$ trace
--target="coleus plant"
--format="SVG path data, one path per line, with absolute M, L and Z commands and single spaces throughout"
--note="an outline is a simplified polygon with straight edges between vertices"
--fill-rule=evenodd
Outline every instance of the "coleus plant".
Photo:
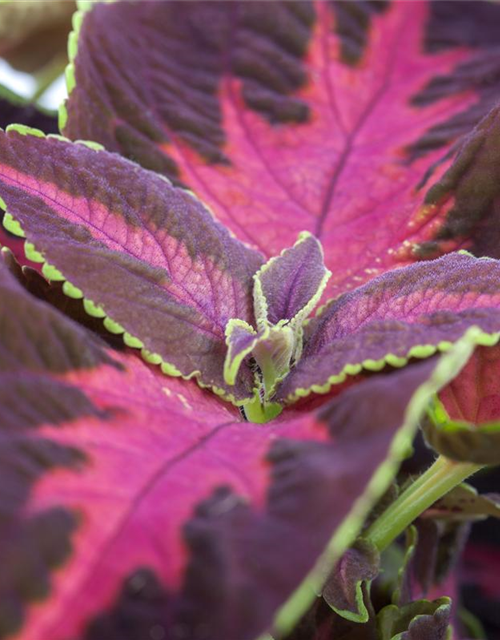
M 420 520 L 450 520 L 459 510 L 465 520 L 498 513 L 496 502 L 458 485 L 483 465 L 499 463 L 500 411 L 497 378 L 500 330 L 500 263 L 496 259 L 498 180 L 497 38 L 500 7 L 492 3 L 421 2 L 81 3 L 69 41 L 68 101 L 59 114 L 63 137 L 13 124 L 0 137 L 0 180 L 5 244 L 17 252 L 21 236 L 26 260 L 51 284 L 32 295 L 33 270 L 20 271 L 8 253 L 0 270 L 2 338 L 0 355 L 2 451 L 0 637 L 39 640 L 251 639 L 263 634 L 286 635 L 315 599 L 335 613 L 306 633 L 311 638 L 445 639 L 454 620 L 448 592 L 439 597 L 414 574 L 412 555 L 425 538 Z M 380 570 L 380 556 L 405 529 L 410 540 L 391 603 L 377 608 L 369 586 Z M 390 487 L 423 416 L 426 439 L 441 456 L 422 476 L 391 494 Z M 58 298 L 59 290 L 113 335 L 122 335 L 125 348 L 117 349 L 46 302 Z

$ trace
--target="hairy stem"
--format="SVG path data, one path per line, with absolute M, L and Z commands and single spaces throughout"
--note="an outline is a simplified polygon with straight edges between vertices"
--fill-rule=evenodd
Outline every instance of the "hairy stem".
M 428 508 L 471 475 L 481 469 L 485 465 L 455 462 L 440 456 L 429 469 L 425 472 L 402 493 L 397 499 L 366 531 L 363 535 L 376 545 L 379 551 L 383 551 L 420 515 Z

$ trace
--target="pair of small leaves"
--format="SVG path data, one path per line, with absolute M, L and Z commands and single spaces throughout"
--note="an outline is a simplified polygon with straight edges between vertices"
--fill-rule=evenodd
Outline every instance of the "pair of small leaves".
M 445 597 L 434 601 L 427 601 L 423 600 L 412 602 L 399 608 L 394 605 L 390 605 L 382 610 L 377 618 L 378 639 L 383 640 L 447 640 L 450 636 L 451 610 L 451 600 Z
M 224 331 L 231 318 L 239 318 L 252 327 L 265 317 L 255 318 L 253 301 L 254 275 L 263 264 L 262 257 L 232 237 L 191 193 L 172 186 L 168 181 L 110 153 L 51 137 L 43 138 L 15 128 L 0 136 L 0 194 L 8 210 L 3 222 L 13 231 L 26 233 L 30 258 L 47 262 L 43 270 L 51 279 L 67 279 L 66 292 L 76 297 L 85 295 L 89 311 L 108 317 L 106 324 L 114 333 L 124 332 L 126 343 L 141 348 L 147 360 L 161 364 L 165 373 L 192 377 L 236 403 L 249 402 L 254 396 L 254 375 L 250 367 L 242 366 L 233 386 L 223 380 L 227 350 Z M 324 393 L 333 385 L 364 369 L 381 370 L 385 365 L 404 366 L 410 357 L 426 357 L 450 347 L 470 326 L 478 326 L 484 334 L 478 342 L 494 345 L 500 332 L 500 296 L 497 285 L 500 275 L 500 264 L 494 260 L 480 260 L 466 254 L 453 254 L 431 262 L 420 263 L 388 273 L 330 302 L 305 328 L 302 355 L 289 374 L 276 387 L 274 401 L 285 405 L 312 391 Z M 260 276 L 267 300 L 269 324 L 294 315 L 300 320 L 294 330 L 300 337 L 300 325 L 326 276 L 319 246 L 309 237 L 274 262 Z M 310 246 L 317 258 L 309 289 L 293 288 L 294 279 L 307 283 L 307 251 L 297 264 L 286 262 Z M 282 265 L 288 280 L 280 283 Z
M 416 528 L 412 527 L 409 531 L 408 545 L 404 565 L 400 571 L 398 588 L 394 596 L 394 604 L 386 606 L 377 614 L 373 607 L 370 597 L 370 582 L 378 576 L 380 569 L 380 559 L 377 549 L 366 540 L 361 539 L 344 554 L 327 580 L 321 594 L 324 600 L 343 621 L 338 620 L 333 623 L 334 637 L 356 640 L 360 638 L 383 640 L 445 640 L 449 637 L 451 620 L 451 599 L 444 598 L 434 601 L 412 599 L 409 582 L 411 570 L 415 570 L 414 559 L 417 537 Z M 429 559 L 419 555 L 419 564 Z
M 303 329 L 304 323 L 318 302 L 331 275 L 324 265 L 321 244 L 312 236 L 305 231 L 291 249 L 283 251 L 281 255 L 268 261 L 254 276 L 253 300 L 257 330 L 240 319 L 230 320 L 226 328 L 226 339 L 228 350 L 224 367 L 224 376 L 227 384 L 234 384 L 244 359 L 251 354 L 256 361 L 265 399 L 271 398 L 278 383 L 282 381 L 289 372 L 292 365 L 299 361 L 302 353 Z
M 446 640 L 450 639 L 451 603 L 448 598 L 441 598 L 434 601 L 422 600 L 413 602 L 401 608 L 391 605 L 382 609 L 377 616 L 373 612 L 368 623 L 361 624 L 347 620 L 335 614 L 322 600 L 318 599 L 314 606 L 293 633 L 286 637 L 286 640 L 329 640 L 338 638 L 344 640 Z

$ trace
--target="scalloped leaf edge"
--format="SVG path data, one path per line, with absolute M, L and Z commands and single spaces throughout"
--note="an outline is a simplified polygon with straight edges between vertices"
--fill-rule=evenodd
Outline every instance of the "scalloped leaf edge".
M 102 318 L 104 327 L 112 334 L 121 335 L 126 346 L 139 350 L 142 358 L 146 363 L 159 366 L 163 374 L 170 377 L 179 377 L 185 380 L 194 379 L 201 389 L 208 389 L 218 396 L 235 406 L 240 407 L 255 402 L 256 394 L 249 398 L 240 401 L 220 387 L 203 383 L 200 378 L 201 372 L 196 370 L 187 374 L 182 374 L 175 365 L 164 360 L 159 354 L 153 353 L 144 348 L 144 344 L 138 337 L 126 332 L 124 328 L 107 314 L 103 308 L 84 296 L 83 292 L 69 281 L 56 267 L 47 262 L 42 253 L 37 250 L 35 244 L 26 239 L 26 235 L 20 223 L 7 209 L 5 201 L 0 198 L 0 208 L 4 210 L 3 226 L 13 234 L 25 239 L 24 252 L 28 260 L 32 254 L 38 258 L 37 262 L 41 265 L 41 272 L 47 280 L 63 282 L 62 292 L 69 297 L 76 299 L 82 299 L 85 312 L 92 317 Z M 72 144 L 80 144 L 88 147 L 97 153 L 106 149 L 97 143 L 79 140 L 74 142 L 63 136 L 56 134 L 45 134 L 41 131 L 27 126 L 14 124 L 7 127 L 5 132 L 14 131 L 21 134 L 54 139 Z M 28 244 L 28 252 L 25 251 Z M 169 179 L 165 178 L 170 185 Z M 108 0 L 112 2 L 117 0 Z M 195 194 L 191 194 L 196 198 Z
M 368 359 L 356 364 L 352 363 L 346 364 L 340 373 L 330 376 L 324 384 L 320 385 L 315 384 L 307 388 L 298 388 L 292 393 L 287 396 L 286 403 L 290 404 L 313 393 L 322 395 L 328 393 L 334 385 L 343 383 L 347 378 L 359 374 L 362 370 L 376 372 L 380 371 L 387 365 L 397 368 L 401 368 L 407 365 L 411 358 L 425 359 L 439 353 L 445 353 L 451 349 L 457 342 L 441 341 L 437 345 L 427 344 L 415 345 L 403 357 L 390 353 L 386 354 L 383 358 L 376 360 Z M 500 339 L 500 332 L 490 334 L 481 331 L 481 336 L 477 346 L 494 346 Z
M 66 124 L 68 116 L 67 111 L 66 102 L 76 85 L 74 61 L 78 52 L 78 41 L 81 28 L 86 14 L 92 10 L 96 5 L 114 2 L 119 0 L 77 0 L 77 8 L 72 17 L 72 29 L 68 36 L 67 50 L 68 58 L 68 63 L 64 72 L 66 87 L 68 98 L 64 99 L 61 103 L 58 110 L 58 122 L 59 130 L 62 132 Z

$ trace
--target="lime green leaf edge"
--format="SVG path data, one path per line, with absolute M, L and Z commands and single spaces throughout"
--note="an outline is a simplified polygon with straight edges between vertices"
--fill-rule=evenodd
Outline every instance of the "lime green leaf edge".
M 289 251 L 304 242 L 310 238 L 314 238 L 313 234 L 307 231 L 300 232 L 296 241 L 292 247 L 287 247 L 282 250 L 280 254 L 271 258 L 261 266 L 259 270 L 253 275 L 254 285 L 254 311 L 258 328 L 263 330 L 268 324 L 268 305 L 262 288 L 261 277 L 272 265 Z M 315 294 L 304 307 L 297 312 L 294 317 L 280 320 L 278 325 L 286 323 L 298 328 L 302 325 L 307 317 L 315 307 L 319 301 L 331 276 L 331 271 L 326 269 L 325 274 L 322 279 Z M 320 242 L 316 240 L 320 248 L 323 255 L 323 249 Z
M 398 471 L 401 464 L 411 449 L 413 440 L 421 417 L 424 413 L 430 399 L 459 373 L 469 359 L 475 347 L 481 346 L 487 337 L 492 345 L 498 342 L 500 335 L 492 336 L 484 333 L 480 328 L 473 326 L 441 357 L 431 375 L 416 391 L 407 407 L 403 423 L 393 439 L 388 456 L 375 472 L 364 492 L 355 503 L 349 514 L 333 535 L 325 550 L 310 573 L 275 616 L 274 629 L 279 633 L 286 636 L 311 604 L 322 587 L 326 570 L 333 567 L 335 563 L 357 537 L 371 508 L 383 495 Z
M 76 86 L 74 61 L 76 57 L 78 49 L 78 39 L 82 24 L 85 16 L 94 6 L 98 4 L 114 2 L 119 0 L 77 0 L 77 9 L 72 17 L 72 30 L 68 37 L 68 63 L 65 70 L 65 74 L 66 86 L 68 97 Z M 68 116 L 66 105 L 66 100 L 64 100 L 59 107 L 59 130 L 62 132 L 66 124 Z
M 231 385 L 235 384 L 236 378 L 242 362 L 247 355 L 250 354 L 258 340 L 262 337 L 265 337 L 269 331 L 267 327 L 261 337 L 252 326 L 242 319 L 231 318 L 228 322 L 225 329 L 225 333 L 226 337 L 225 341 L 228 349 L 224 365 L 224 378 L 227 384 Z M 241 328 L 246 330 L 251 334 L 255 335 L 255 338 L 249 347 L 235 355 L 232 352 L 232 347 L 231 336 L 236 328 Z
M 355 611 L 340 609 L 329 604 L 329 607 L 337 614 L 345 619 L 357 623 L 364 624 L 369 621 L 370 614 L 365 604 L 363 589 L 363 586 L 366 585 L 369 595 L 369 588 L 371 585 L 372 580 L 358 580 L 355 585 L 355 601 L 357 610 Z
M 3 225 L 6 230 L 19 237 L 25 239 L 24 252 L 27 259 L 33 262 L 41 264 L 41 272 L 47 280 L 63 283 L 62 288 L 64 295 L 74 299 L 81 299 L 86 313 L 91 316 L 102 319 L 104 327 L 112 334 L 121 335 L 126 346 L 139 350 L 144 361 L 150 364 L 159 366 L 163 374 L 172 377 L 180 377 L 186 380 L 194 379 L 199 386 L 204 389 L 209 389 L 218 396 L 236 406 L 245 405 L 256 401 L 256 394 L 251 398 L 244 400 L 238 400 L 231 394 L 219 387 L 203 383 L 200 378 L 201 372 L 197 370 L 183 375 L 173 364 L 166 361 L 158 354 L 147 350 L 140 338 L 129 333 L 117 322 L 108 315 L 103 308 L 84 296 L 83 291 L 74 285 L 54 266 L 47 262 L 42 253 L 38 251 L 34 244 L 27 239 L 20 223 L 8 212 L 6 202 L 0 198 L 0 207 L 4 212 Z M 24 135 L 51 138 L 74 144 L 84 145 L 97 152 L 105 149 L 100 144 L 90 141 L 80 141 L 73 142 L 62 136 L 55 134 L 46 135 L 41 130 L 17 124 L 13 124 L 6 127 L 6 134 L 12 131 Z
M 438 353 L 444 353 L 450 350 L 455 343 L 448 341 L 441 341 L 436 345 L 428 344 L 416 345 L 409 350 L 404 357 L 389 353 L 379 360 L 368 359 L 355 364 L 347 364 L 340 373 L 329 377 L 323 385 L 319 385 L 315 384 L 307 388 L 298 388 L 286 398 L 287 403 L 292 403 L 313 393 L 320 394 L 327 394 L 333 386 L 343 383 L 348 377 L 356 375 L 363 371 L 377 372 L 382 370 L 385 366 L 389 365 L 396 368 L 401 368 L 407 365 L 411 358 L 424 359 L 428 358 Z M 500 340 L 500 332 L 489 334 L 485 332 L 481 332 L 477 346 L 494 346 Z

